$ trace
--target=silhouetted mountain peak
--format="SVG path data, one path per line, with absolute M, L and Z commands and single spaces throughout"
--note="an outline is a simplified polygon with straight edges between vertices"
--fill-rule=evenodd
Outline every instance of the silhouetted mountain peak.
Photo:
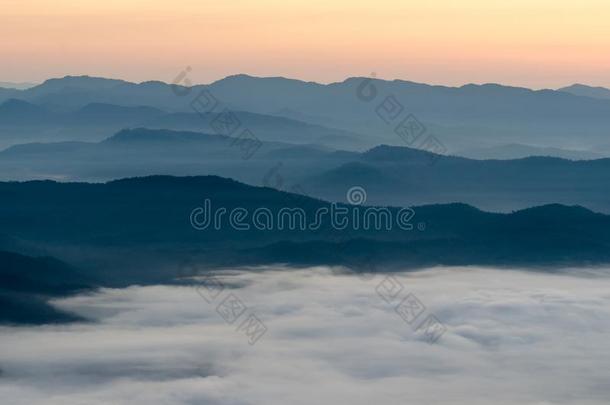
M 0 118 L 2 124 L 21 124 L 25 123 L 32 124 L 40 124 L 53 116 L 48 110 L 41 106 L 17 99 L 10 99 L 0 105 Z
M 257 77 L 243 73 L 238 73 L 240 74 L 229 75 L 225 77 L 214 82 L 212 83 L 217 83 L 225 81 L 244 81 L 256 79 L 260 79 Z
M 486 147 L 479 147 L 455 152 L 456 155 L 472 159 L 483 160 L 493 160 L 491 159 L 503 160 L 520 159 L 528 157 L 556 157 L 571 160 L 589 160 L 598 159 L 603 156 L 591 151 L 566 149 L 550 147 L 544 147 L 515 143 L 510 143 L 502 145 Z
M 519 216 L 544 217 L 561 218 L 567 220 L 577 218 L 583 219 L 584 218 L 591 218 L 604 217 L 604 215 L 593 211 L 579 205 L 570 205 L 572 206 L 554 203 L 519 210 L 514 212 L 514 215 Z
M 167 83 L 157 80 L 153 80 L 149 81 L 142 82 L 138 85 L 145 87 L 167 87 L 168 85 Z
M 517 161 L 519 160 L 532 163 L 549 163 L 553 162 L 556 163 L 565 162 L 569 162 L 570 160 L 568 159 L 551 156 L 529 156 L 524 158 L 516 159 L 511 159 L 508 161 Z
M 574 90 L 595 89 L 599 89 L 608 90 L 603 87 L 597 86 L 591 86 L 579 83 L 575 83 L 575 84 L 558 89 L 559 91 Z
M 199 176 L 181 176 L 159 175 L 136 177 L 115 180 L 105 183 L 108 185 L 120 186 L 130 190 L 145 189 L 154 189 L 161 190 L 165 188 L 176 190 L 180 189 L 193 191 L 198 190 L 202 193 L 202 197 L 207 192 L 228 190 L 239 195 L 246 196 L 242 193 L 252 192 L 256 190 L 264 190 L 261 188 L 247 185 L 232 179 L 213 175 Z M 284 193 L 273 189 L 265 189 L 274 194 L 279 193 Z
M 283 77 L 284 76 L 267 76 L 269 77 L 255 76 L 243 73 L 241 74 L 230 75 L 224 78 L 214 82 L 211 84 L 228 83 L 235 83 L 258 82 L 264 82 L 267 84 L 275 83 L 278 84 L 305 84 L 323 86 L 322 84 L 315 82 Z
M 604 99 L 610 99 L 610 89 L 603 87 L 596 86 L 591 86 L 577 83 L 563 88 L 558 89 L 558 91 L 569 93 L 574 95 L 588 97 Z
M 191 141 L 214 140 L 226 140 L 228 137 L 221 135 L 206 134 L 187 131 L 178 131 L 159 129 L 136 128 L 132 129 L 125 129 L 120 131 L 111 137 L 106 139 L 101 143 L 117 143 L 122 142 L 126 143 L 135 142 L 178 142 Z
M 66 76 L 62 78 L 56 78 L 48 79 L 38 86 L 31 89 L 33 90 L 58 91 L 66 88 L 70 88 L 86 90 L 97 90 L 113 88 L 119 85 L 129 83 L 123 80 L 103 78 L 101 77 L 95 77 L 84 75 L 79 76 Z
M 410 159 L 419 159 L 424 158 L 429 159 L 436 155 L 427 151 L 407 147 L 397 146 L 393 146 L 382 144 L 367 151 L 362 155 L 363 159 L 368 160 L 391 161 L 404 161 Z
M 243 98 L 249 98 L 258 94 L 265 94 L 266 97 L 276 97 L 283 100 L 288 94 L 294 94 L 299 91 L 301 96 L 307 96 L 319 89 L 325 86 L 315 82 L 309 82 L 281 77 L 257 77 L 244 74 L 237 75 L 229 76 L 212 83 L 209 85 L 214 91 L 227 92 L 227 96 L 232 98 L 239 95 Z M 259 111 L 269 112 L 269 108 L 262 108 Z M 265 107 L 263 104 L 258 107 Z M 285 108 L 284 104 L 281 108 Z

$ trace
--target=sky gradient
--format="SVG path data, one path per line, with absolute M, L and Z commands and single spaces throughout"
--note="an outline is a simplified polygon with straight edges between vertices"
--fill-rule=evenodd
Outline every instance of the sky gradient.
M 170 81 L 187 65 L 193 68 L 192 79 L 203 84 L 237 72 L 258 76 L 284 76 L 320 82 L 340 81 L 347 77 L 369 75 L 374 71 L 378 77 L 451 85 L 492 82 L 538 88 L 562 86 L 577 82 L 610 87 L 610 3 L 606 0 L 511 0 L 410 1 L 384 0 L 369 2 L 305 0 L 294 1 L 262 0 L 203 1 L 115 0 L 96 1 L 92 0 L 3 0 L 0 18 L 0 52 L 3 62 L 0 68 L 0 81 L 41 81 L 50 77 L 85 74 L 137 81 L 154 80 Z

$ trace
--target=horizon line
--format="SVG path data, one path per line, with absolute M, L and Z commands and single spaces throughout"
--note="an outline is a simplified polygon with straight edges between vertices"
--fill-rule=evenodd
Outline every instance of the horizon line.
M 342 84 L 355 79 L 368 79 L 385 82 L 403 83 L 434 87 L 458 89 L 470 86 L 475 86 L 479 87 L 488 86 L 498 86 L 507 88 L 524 89 L 534 91 L 543 91 L 547 90 L 556 91 L 574 86 L 583 86 L 595 89 L 601 89 L 610 90 L 608 87 L 585 84 L 581 82 L 570 83 L 557 88 L 544 87 L 536 88 L 504 84 L 497 82 L 484 82 L 480 83 L 472 82 L 465 83 L 461 85 L 451 85 L 412 81 L 407 79 L 395 78 L 384 78 L 378 77 L 374 74 L 370 76 L 351 76 L 347 77 L 341 81 L 321 82 L 291 77 L 281 76 L 258 76 L 246 73 L 237 73 L 228 75 L 216 80 L 206 83 L 194 83 L 189 86 L 179 85 L 185 87 L 210 86 L 228 79 L 232 79 L 241 77 L 264 80 L 271 79 L 291 81 L 320 86 L 330 86 Z M 149 83 L 161 83 L 167 85 L 171 85 L 176 83 L 156 79 L 140 81 L 133 81 L 115 77 L 91 75 L 89 74 L 68 74 L 64 76 L 50 77 L 41 82 L 27 81 L 13 82 L 0 80 L 0 88 L 21 91 L 25 91 L 42 85 L 53 80 L 62 80 L 72 78 L 80 78 L 97 79 L 119 81 L 126 83 L 139 85 Z M 15 85 L 32 84 L 32 86 L 23 89 L 8 87 L 2 87 L 2 84 L 11 84 Z

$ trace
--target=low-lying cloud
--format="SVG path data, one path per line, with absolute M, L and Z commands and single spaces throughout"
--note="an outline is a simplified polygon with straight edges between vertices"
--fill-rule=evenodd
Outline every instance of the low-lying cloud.
M 224 404 L 497 404 L 608 404 L 610 395 L 610 279 L 606 274 L 552 274 L 476 268 L 445 268 L 393 275 L 404 287 L 404 294 L 413 293 L 448 329 L 435 344 L 429 344 L 374 291 L 385 276 L 379 274 L 369 280 L 320 267 L 302 270 L 276 268 L 261 272 L 234 272 L 218 276 L 265 324 L 268 332 L 252 346 L 236 324 L 228 324 L 216 311 L 216 305 L 206 302 L 192 286 L 133 287 L 119 290 L 108 289 L 92 294 L 57 301 L 55 305 L 96 320 L 96 322 L 60 326 L 0 328 L 0 396 L 2 404 Z

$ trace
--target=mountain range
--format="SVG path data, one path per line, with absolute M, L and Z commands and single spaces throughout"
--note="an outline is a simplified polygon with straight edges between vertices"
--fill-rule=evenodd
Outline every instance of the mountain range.
M 602 158 L 607 156 L 605 152 L 599 150 L 596 152 L 588 150 L 574 150 L 548 147 L 517 144 L 508 144 L 490 147 L 482 147 L 456 151 L 455 155 L 479 160 L 492 159 L 502 160 L 517 159 L 535 156 L 539 156 L 554 157 L 571 160 L 590 160 Z
M 191 177 L 153 176 L 113 181 L 99 184 L 44 181 L 0 183 L 0 224 L 4 233 L 25 246 L 36 247 L 41 253 L 58 255 L 73 262 L 95 263 L 95 251 L 121 251 L 125 253 L 106 260 L 117 261 L 140 254 L 144 260 L 135 272 L 153 277 L 158 258 L 182 257 L 186 251 L 209 255 L 209 260 L 232 264 L 245 255 L 248 262 L 283 261 L 291 256 L 286 252 L 277 260 L 267 255 L 277 243 L 320 243 L 325 246 L 368 240 L 373 241 L 370 248 L 362 247 L 347 254 L 331 250 L 312 251 L 308 261 L 339 262 L 350 257 L 357 258 L 372 249 L 392 248 L 386 256 L 376 258 L 381 263 L 395 262 L 407 267 L 423 264 L 483 264 L 493 260 L 500 264 L 568 264 L 586 261 L 603 263 L 610 258 L 610 217 L 581 207 L 552 204 L 504 214 L 485 212 L 464 204 L 439 204 L 411 207 L 413 214 L 409 216 L 410 229 L 400 227 L 354 226 L 339 230 L 327 217 L 317 229 L 277 227 L 263 229 L 253 226 L 243 231 L 228 225 L 197 230 L 191 225 L 193 209 L 204 206 L 205 199 L 211 201 L 212 209 L 222 207 L 228 211 L 239 208 L 252 212 L 262 206 L 275 215 L 283 208 L 301 208 L 310 220 L 321 207 L 330 208 L 329 202 L 264 187 L 254 187 L 228 179 L 213 176 Z M 362 217 L 368 206 L 343 205 L 347 218 Z M 90 275 L 96 279 L 112 280 L 112 273 Z M 401 209 L 389 207 L 389 212 L 396 216 Z M 128 278 L 126 273 L 120 270 L 122 279 Z M 262 252 L 256 261 L 252 255 Z
M 413 148 L 383 145 L 361 152 L 337 150 L 313 145 L 297 145 L 280 142 L 264 142 L 245 149 L 241 139 L 227 136 L 183 131 L 139 129 L 121 131 L 102 142 L 69 142 L 15 145 L 0 153 L 0 166 L 4 179 L 17 180 L 52 179 L 67 181 L 106 181 L 118 178 L 159 174 L 176 175 L 215 175 L 232 178 L 253 185 L 264 185 L 338 202 L 345 201 L 346 192 L 355 185 L 366 189 L 368 201 L 373 204 L 401 206 L 461 202 L 489 211 L 508 212 L 533 206 L 555 203 L 583 206 L 596 211 L 610 213 L 608 186 L 610 182 L 610 159 L 572 160 L 543 156 L 504 160 L 481 160 L 439 155 Z
M 49 257 L 32 257 L 5 251 L 0 251 L 0 323 L 19 324 L 60 323 L 79 320 L 83 320 L 81 317 L 58 310 L 47 303 L 48 299 L 90 290 L 96 284 L 94 280 L 80 273 L 74 268 L 56 259 Z
M 217 132 L 223 132 L 217 123 L 218 115 L 209 113 L 201 114 L 194 111 L 178 113 L 168 113 L 157 108 L 143 105 L 129 106 L 93 102 L 80 107 L 73 111 L 58 111 L 46 106 L 12 98 L 0 103 L 0 145 L 9 146 L 26 142 L 87 141 L 101 140 L 124 128 L 143 127 L 154 129 L 166 129 Z M 361 150 L 374 145 L 364 136 L 351 132 L 303 122 L 288 118 L 240 111 L 232 111 L 231 116 L 238 120 L 241 127 L 235 136 L 246 130 L 254 137 L 262 141 L 279 141 L 297 144 L 317 144 L 336 148 Z
M 550 203 L 575 204 L 606 213 L 610 213 L 610 159 L 576 161 L 542 156 L 508 160 L 476 160 L 453 156 L 441 156 L 409 148 L 381 145 L 359 155 L 358 159 L 304 180 L 301 185 L 311 195 L 333 200 L 344 198 L 346 190 L 355 185 L 362 187 L 367 191 L 368 201 L 373 204 L 400 205 L 463 202 L 485 210 L 505 212 Z
M 102 103 L 126 106 L 149 106 L 169 112 L 193 112 L 193 105 L 201 104 L 202 97 L 220 110 L 224 108 L 266 115 L 279 115 L 317 125 L 339 129 L 364 135 L 370 140 L 369 146 L 381 143 L 409 146 L 394 131 L 399 123 L 412 114 L 429 133 L 433 134 L 451 151 L 476 147 L 488 147 L 514 143 L 570 149 L 591 148 L 605 140 L 610 119 L 610 100 L 578 96 L 565 91 L 545 90 L 534 90 L 491 84 L 477 85 L 471 84 L 459 87 L 436 86 L 399 80 L 392 81 L 360 77 L 326 85 L 283 78 L 261 78 L 244 75 L 236 75 L 205 85 L 186 87 L 158 82 L 130 83 L 125 81 L 82 76 L 48 80 L 40 85 L 29 89 L 0 92 L 0 100 L 12 98 L 23 100 L 57 111 L 70 112 L 92 103 Z
M 610 148 L 607 139 L 610 122 L 610 91 L 578 84 L 557 90 L 534 90 L 491 84 L 451 87 L 356 77 L 338 83 L 322 84 L 278 77 L 262 78 L 236 74 L 210 84 L 188 87 L 160 82 L 131 83 L 127 81 L 83 76 L 50 79 L 37 86 L 0 86 L 0 250 L 0 323 L 34 324 L 83 320 L 48 304 L 52 299 L 101 287 L 123 287 L 134 284 L 177 283 L 205 269 L 276 264 L 299 266 L 322 264 L 368 272 L 450 265 L 520 266 L 554 272 L 570 266 L 607 265 L 610 261 Z M 196 229 L 192 214 L 208 204 L 226 212 L 265 210 L 275 219 L 288 208 L 315 219 L 320 210 L 344 210 L 352 225 L 365 223 L 368 212 L 384 212 L 392 219 L 408 213 L 408 227 L 338 228 L 326 219 L 315 228 L 238 229 L 230 224 Z M 357 204 L 344 204 L 353 190 L 360 192 Z
M 384 208 L 395 218 L 402 212 L 409 212 L 408 227 L 358 226 L 367 215 L 367 209 L 379 210 L 383 207 L 340 205 L 347 218 L 359 218 L 347 228 L 339 229 L 327 218 L 316 228 L 250 228 L 242 230 L 228 224 L 195 229 L 192 220 L 193 210 L 203 206 L 206 199 L 217 209 L 254 211 L 263 208 L 277 219 L 282 209 L 300 209 L 312 219 L 321 208 L 332 209 L 326 201 L 264 187 L 253 187 L 228 179 L 213 176 L 191 177 L 154 176 L 119 180 L 103 183 L 59 183 L 51 181 L 11 182 L 0 183 L 0 226 L 4 234 L 0 240 L 0 323 L 34 324 L 83 320 L 78 316 L 60 311 L 49 304 L 49 299 L 101 287 L 123 287 L 134 284 L 174 283 L 213 268 L 266 265 L 282 263 L 297 266 L 322 264 L 344 266 L 357 272 L 370 272 L 412 269 L 438 265 L 471 265 L 520 266 L 546 271 L 560 271 L 562 267 L 610 264 L 610 217 L 581 207 L 552 204 L 504 214 L 484 212 L 464 204 L 440 204 L 402 208 Z M 242 223 L 253 224 L 251 217 Z
M 576 84 L 559 89 L 558 90 L 579 96 L 595 98 L 604 99 L 610 99 L 610 89 L 602 87 L 594 87 L 581 84 Z

